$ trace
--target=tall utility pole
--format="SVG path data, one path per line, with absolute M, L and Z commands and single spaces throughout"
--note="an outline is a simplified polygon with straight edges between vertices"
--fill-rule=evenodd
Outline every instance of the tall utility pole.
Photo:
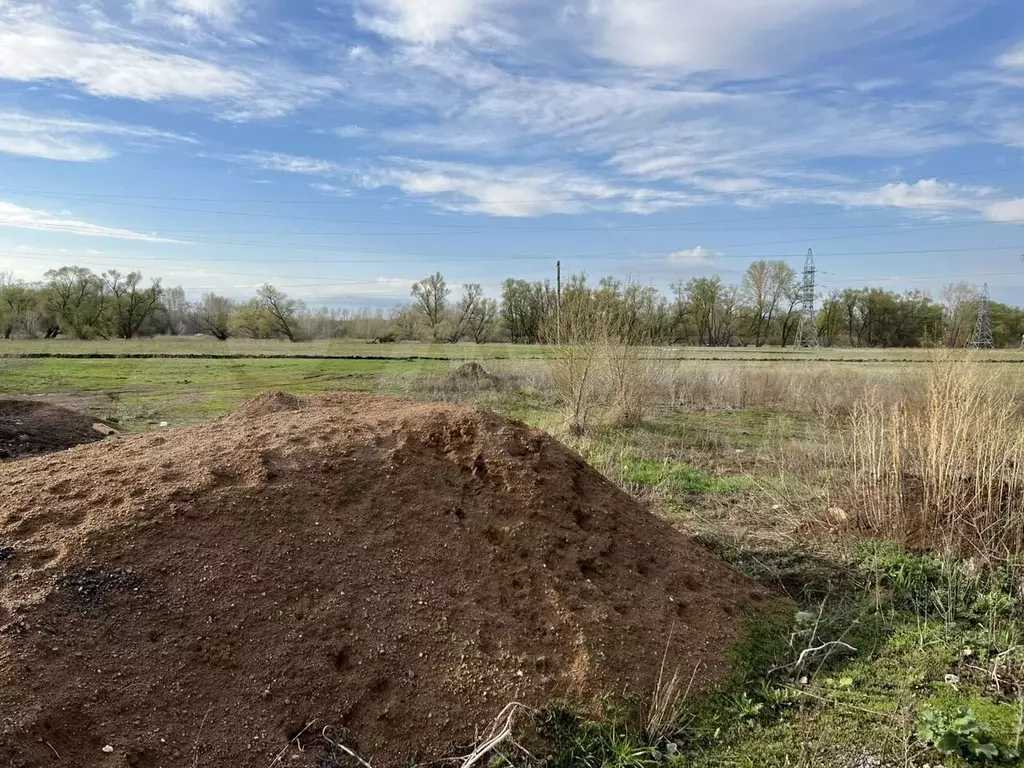
M 986 282 L 983 287 L 983 291 L 980 299 L 977 323 L 971 340 L 967 346 L 974 348 L 994 348 L 994 340 L 991 322 L 989 289 Z
M 557 287 L 556 300 L 556 337 L 557 343 L 560 347 L 562 340 L 561 328 L 562 322 L 561 323 L 562 295 L 561 270 L 560 260 L 556 262 L 556 283 Z
M 799 324 L 795 344 L 796 348 L 815 349 L 819 348 L 819 338 L 815 315 L 815 293 L 816 269 L 813 252 L 809 249 L 805 263 L 799 297 L 801 307 Z

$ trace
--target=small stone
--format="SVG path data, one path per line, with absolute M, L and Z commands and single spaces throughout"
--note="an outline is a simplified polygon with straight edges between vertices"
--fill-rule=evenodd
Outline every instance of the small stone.
M 102 748 L 102 752 L 107 754 L 112 753 L 114 752 L 114 748 L 113 746 L 108 744 Z

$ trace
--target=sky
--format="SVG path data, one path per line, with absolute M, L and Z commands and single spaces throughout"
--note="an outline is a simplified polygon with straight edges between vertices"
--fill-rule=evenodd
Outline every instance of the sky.
M 208 291 L 244 298 L 266 281 L 314 305 L 384 306 L 408 297 L 412 282 L 440 270 L 453 286 L 476 281 L 496 296 L 504 278 L 553 279 L 556 268 L 659 286 L 715 273 L 734 283 L 753 259 L 780 257 L 799 269 L 809 248 L 815 252 L 821 294 L 844 286 L 924 290 L 936 297 L 946 282 L 988 282 L 995 300 L 1024 305 L 1024 11 L 1017 0 L 222 0 L 0 0 L 0 268 L 30 281 L 63 264 L 141 272 L 197 296 Z

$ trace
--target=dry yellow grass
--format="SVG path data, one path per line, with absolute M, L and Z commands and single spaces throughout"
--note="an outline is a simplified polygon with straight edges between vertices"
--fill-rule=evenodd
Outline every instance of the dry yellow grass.
M 928 370 L 921 388 L 894 402 L 884 402 L 873 392 L 855 403 L 845 435 L 847 454 L 853 473 L 853 509 L 862 527 L 879 535 L 950 552 L 991 557 L 1015 556 L 1024 550 L 1024 425 L 1019 397 L 1012 382 L 993 368 L 962 360 L 939 359 Z

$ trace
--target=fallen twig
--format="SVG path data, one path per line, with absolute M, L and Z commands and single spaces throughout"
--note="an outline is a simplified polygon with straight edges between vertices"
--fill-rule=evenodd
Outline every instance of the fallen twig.
M 325 741 L 348 755 L 359 762 L 365 768 L 373 768 L 372 765 L 343 744 L 335 741 L 328 737 L 327 733 L 331 726 L 325 726 L 322 732 L 322 735 Z
M 527 709 L 523 705 L 513 702 L 505 706 L 495 720 L 490 730 L 484 740 L 472 753 L 462 760 L 460 768 L 470 768 L 486 755 L 512 736 L 515 715 L 519 709 Z
M 807 648 L 801 651 L 796 661 L 790 664 L 772 668 L 769 672 L 774 672 L 780 670 L 800 670 L 808 656 L 824 650 L 839 647 L 844 649 L 852 653 L 857 653 L 858 649 L 842 641 L 829 641 L 817 646 Z
M 289 741 L 275 757 L 269 767 L 272 768 L 281 761 L 289 746 L 293 743 L 297 743 L 298 739 L 317 721 L 315 719 L 311 721 Z

